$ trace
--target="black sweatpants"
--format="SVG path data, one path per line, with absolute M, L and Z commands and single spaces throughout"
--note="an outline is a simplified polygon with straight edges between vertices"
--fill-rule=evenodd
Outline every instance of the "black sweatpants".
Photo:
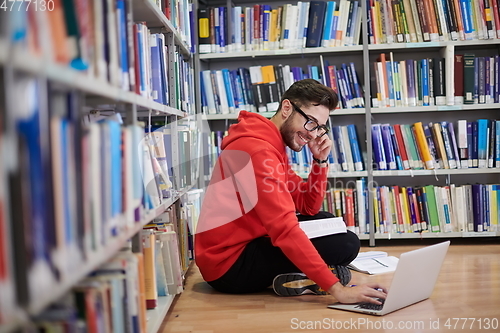
M 269 237 L 260 237 L 248 243 L 242 253 L 234 264 L 223 276 L 216 280 L 208 282 L 213 288 L 221 292 L 236 294 L 258 292 L 264 290 L 272 285 L 272 281 L 276 275 L 287 273 L 301 272 L 286 256 L 279 247 L 273 246 Z M 360 241 L 356 234 L 349 231 L 345 234 L 335 234 L 311 239 L 312 243 L 326 264 L 331 265 L 347 265 L 356 258 L 360 248 Z M 303 221 L 330 217 L 334 216 L 327 212 L 321 212 L 314 216 L 298 216 L 299 221 Z

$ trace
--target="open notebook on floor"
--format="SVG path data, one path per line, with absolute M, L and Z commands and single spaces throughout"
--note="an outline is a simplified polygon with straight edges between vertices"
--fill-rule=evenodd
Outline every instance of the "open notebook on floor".
M 379 251 L 368 251 L 359 253 L 355 260 L 352 261 L 347 267 L 351 269 L 363 273 L 372 275 L 386 273 L 395 271 L 399 260 L 397 257 L 392 256 L 388 256 L 387 252 Z
M 387 294 L 387 297 L 383 305 L 377 305 L 369 303 L 347 304 L 337 303 L 327 306 L 330 308 L 365 313 L 375 315 L 384 315 L 429 298 L 433 290 L 450 243 L 450 241 L 446 241 L 441 243 L 419 249 L 401 254 L 397 267 Z

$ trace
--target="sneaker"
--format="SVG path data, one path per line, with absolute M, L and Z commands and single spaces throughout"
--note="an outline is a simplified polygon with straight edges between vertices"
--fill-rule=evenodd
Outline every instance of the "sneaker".
M 276 294 L 280 296 L 296 296 L 309 294 L 322 295 L 327 295 L 328 292 L 319 287 L 315 282 L 311 280 L 303 273 L 290 273 L 286 274 L 281 274 L 275 277 L 273 281 L 273 288 Z M 351 279 L 351 272 L 347 267 L 339 265 L 329 266 L 330 270 L 336 275 L 342 285 L 347 285 Z
M 307 276 L 303 273 L 289 273 L 285 274 L 281 274 L 276 276 L 273 281 L 273 288 L 276 294 L 280 296 L 296 296 L 310 294 L 320 295 L 324 295 L 328 294 L 326 290 L 321 289 L 315 282 L 307 278 Z
M 350 281 L 352 276 L 350 270 L 345 266 L 339 265 L 335 265 L 333 266 L 328 266 L 331 271 L 336 275 L 342 285 L 346 286 Z

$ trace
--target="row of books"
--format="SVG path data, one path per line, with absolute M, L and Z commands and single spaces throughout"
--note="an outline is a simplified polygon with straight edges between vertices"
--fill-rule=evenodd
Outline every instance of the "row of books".
M 387 124 L 372 124 L 372 139 L 374 164 L 377 170 L 441 169 L 480 168 L 500 168 L 500 124 L 498 120 L 479 119 L 475 121 L 458 120 L 456 124 L 452 122 L 439 122 L 425 124 L 418 122 L 411 125 L 397 124 L 393 125 Z
M 184 278 L 187 268 L 182 264 L 182 260 L 189 260 L 187 251 L 183 247 L 183 239 L 187 237 L 185 230 L 187 225 L 186 221 L 178 218 L 177 206 L 181 211 L 186 209 L 173 204 L 166 212 L 144 227 L 140 233 L 142 252 L 134 253 L 128 245 L 106 263 L 98 268 L 77 284 L 65 296 L 58 300 L 33 319 L 34 324 L 39 330 L 56 331 L 63 329 L 73 331 L 98 332 L 109 333 L 113 332 L 136 333 L 148 332 L 149 316 L 146 310 L 155 309 L 159 304 L 160 297 L 175 296 L 183 291 Z
M 205 70 L 200 73 L 201 87 L 201 99 L 203 112 L 207 114 L 226 114 L 237 113 L 242 110 L 257 112 L 272 112 L 277 111 L 282 94 L 295 82 L 303 79 L 310 78 L 320 81 L 322 80 L 321 67 L 309 65 L 306 70 L 299 67 L 292 67 L 288 65 L 251 66 L 247 69 L 242 67 L 232 70 L 228 69 L 216 70 Z M 355 108 L 364 106 L 364 101 L 362 89 L 354 63 L 338 66 L 328 66 L 327 84 L 339 93 L 339 106 L 343 108 Z
M 324 60 L 320 57 L 323 71 L 321 73 L 320 82 L 333 89 L 338 94 L 339 100 L 338 108 L 344 109 L 359 108 L 364 107 L 364 90 L 357 71 L 353 62 L 347 63 L 342 63 L 341 66 L 330 65 L 328 60 Z
M 88 277 L 76 284 L 71 291 L 55 302 L 33 319 L 33 326 L 42 331 L 50 332 L 67 330 L 72 331 L 99 332 L 146 332 L 147 319 L 145 289 L 146 282 L 145 273 L 145 256 L 141 253 L 133 253 L 129 250 L 120 252 L 110 261 L 95 271 Z
M 148 134 L 151 129 L 151 134 L 147 136 L 150 140 L 154 154 L 162 166 L 162 170 L 170 182 L 174 189 L 179 190 L 195 184 L 199 171 L 199 163 L 198 158 L 201 153 L 199 146 L 199 141 L 201 137 L 198 130 L 178 122 L 176 134 L 172 134 L 172 125 L 167 125 L 156 122 L 150 127 L 145 128 Z M 178 157 L 174 159 L 174 152 L 173 148 L 174 140 L 177 140 L 177 151 Z M 162 188 L 162 183 L 157 181 L 158 184 L 157 188 Z M 155 169 L 154 178 L 158 179 L 158 175 Z M 164 192 L 163 197 L 169 197 Z M 161 198 L 159 193 L 156 197 Z M 162 202 L 156 202 L 157 205 Z
M 365 167 L 362 154 L 360 147 L 356 125 L 352 124 L 344 126 L 333 126 L 331 135 L 333 143 L 329 157 L 329 172 L 363 171 Z M 290 166 L 296 172 L 300 174 L 308 174 L 313 161 L 311 151 L 307 145 L 299 152 L 294 151 L 287 147 L 287 153 Z M 212 131 L 209 136 L 206 136 L 207 143 L 207 147 L 204 151 L 204 155 L 207 159 L 206 167 L 210 170 L 215 166 L 216 158 L 221 154 L 221 145 L 223 137 L 227 135 L 227 131 Z
M 498 120 L 479 119 L 475 121 L 458 120 L 456 124 L 449 122 L 403 124 L 372 124 L 372 136 L 373 154 L 375 169 L 382 170 L 454 169 L 475 168 L 500 168 L 500 125 Z M 365 162 L 355 124 L 340 126 L 332 126 L 331 131 L 332 146 L 329 158 L 329 171 L 333 173 L 340 172 L 365 171 Z M 301 174 L 309 172 L 312 161 L 312 154 L 306 145 L 300 153 L 288 149 L 289 163 L 293 170 Z M 210 169 L 215 165 L 215 160 L 221 150 L 220 146 L 223 136 L 228 133 L 221 131 L 213 131 L 207 139 L 209 145 L 204 154 L 208 156 L 208 165 Z
M 486 184 L 460 185 L 453 184 L 445 186 L 430 185 L 413 187 L 397 186 L 376 186 L 373 190 L 374 233 L 379 234 L 417 233 L 424 232 L 434 233 L 441 232 L 476 232 L 497 231 L 500 219 L 500 212 L 498 208 L 500 204 L 500 186 L 496 184 Z M 323 203 L 322 209 L 330 212 L 336 216 L 343 217 L 348 229 L 357 234 L 370 233 L 368 214 L 368 200 L 366 184 L 366 179 L 360 179 L 355 181 L 352 188 L 342 188 L 345 184 L 340 187 L 332 187 L 327 190 Z
M 1 140 L 9 144 L 3 151 L 2 161 L 9 160 L 13 163 L 2 163 L 0 175 L 0 234 L 8 239 L 2 243 L 0 285 L 1 290 L 19 290 L 18 295 L 10 299 L 26 305 L 47 298 L 53 284 L 65 283 L 80 266 L 104 249 L 116 239 L 136 227 L 148 212 L 172 197 L 172 179 L 168 176 L 170 168 L 183 168 L 167 163 L 166 156 L 173 156 L 158 146 L 152 136 L 145 136 L 144 129 L 139 125 L 121 126 L 119 114 L 100 120 L 88 115 L 82 123 L 80 104 L 83 97 L 77 91 L 65 92 L 49 85 L 48 90 L 43 80 L 16 74 L 11 85 L 16 94 L 16 101 L 25 101 L 17 105 L 14 112 L 2 113 L 2 122 L 9 122 L 14 125 L 5 133 L 0 133 Z M 10 235 L 14 235 L 15 242 L 11 242 Z
M 338 188 L 335 183 L 327 189 L 322 206 L 322 211 L 327 211 L 338 217 L 343 217 L 347 229 L 357 234 L 364 234 L 368 232 L 368 202 L 366 178 L 354 180 L 355 184 L 348 188 L 344 188 L 345 184 L 339 184 Z
M 95 0 L 81 8 L 74 1 L 54 2 L 54 10 L 40 11 L 29 7 L 29 3 L 19 4 L 22 8 L 17 15 L 6 15 L 7 25 L 12 27 L 9 39 L 14 44 L 22 44 L 30 54 L 52 60 L 56 63 L 68 66 L 76 70 L 85 72 L 99 80 L 106 81 L 127 91 L 132 91 L 161 103 L 186 111 L 193 112 L 194 90 L 191 85 L 179 83 L 193 83 L 192 69 L 188 62 L 182 60 L 178 45 L 172 46 L 172 50 L 166 50 L 165 34 L 151 34 L 145 22 L 133 23 L 132 18 L 131 2 L 123 0 Z M 183 103 L 175 103 L 168 98 L 169 87 L 178 87 L 183 92 L 178 99 Z M 175 76 L 166 74 L 170 63 L 177 67 Z M 181 9 L 182 16 L 190 16 Z M 183 3 L 187 6 L 187 0 L 178 2 Z
M 358 136 L 356 125 L 350 124 L 351 125 L 333 126 L 331 130 L 332 147 L 329 156 L 329 172 L 333 173 L 340 172 L 344 172 L 365 171 L 364 160 L 360 146 Z M 311 151 L 307 145 L 299 152 L 293 151 L 287 147 L 287 153 L 290 165 L 293 170 L 300 174 L 308 174 L 313 161 Z
M 169 0 L 154 0 L 154 2 L 158 7 L 158 8 L 165 16 L 171 23 L 176 31 L 180 34 L 182 41 L 186 43 L 191 48 L 191 52 L 194 53 L 194 49 L 193 48 L 195 44 L 193 39 L 194 39 L 195 34 L 191 32 L 194 30 L 193 21 L 193 13 L 192 2 L 185 0 L 179 0 L 175 1 Z
M 497 0 L 486 1 L 480 0 L 400 0 L 396 1 L 384 0 L 369 0 L 367 9 L 368 25 L 368 32 L 371 44 L 423 42 L 494 39 L 500 38 L 500 6 Z
M 329 47 L 349 45 L 358 45 L 361 29 L 361 1 L 339 0 L 341 1 L 316 1 L 306 2 L 300 1 L 296 4 L 284 4 L 273 9 L 269 4 L 262 5 L 256 4 L 250 7 L 235 6 L 231 8 L 221 7 L 200 8 L 198 12 L 199 32 L 198 36 L 199 46 L 199 53 L 218 53 L 286 49 L 291 49 L 322 46 Z
M 477 232 L 498 231 L 500 194 L 499 196 L 500 187 L 496 184 L 451 185 L 445 186 L 439 186 L 429 185 L 421 187 L 386 186 L 377 187 L 374 199 L 375 232 L 380 233 L 436 232 Z
M 375 85 L 373 90 L 376 97 L 372 98 L 373 107 L 408 107 L 415 106 L 477 104 L 499 103 L 500 89 L 500 55 L 490 57 L 475 57 L 474 54 L 455 55 L 454 60 L 453 73 L 447 73 L 447 67 L 445 62 L 452 59 L 438 58 L 427 58 L 419 60 L 407 59 L 409 60 L 394 61 L 392 51 L 387 58 L 385 53 L 380 55 L 379 59 L 374 63 Z M 447 81 L 454 77 L 454 81 L 449 83 L 454 90 L 453 99 L 447 97 Z

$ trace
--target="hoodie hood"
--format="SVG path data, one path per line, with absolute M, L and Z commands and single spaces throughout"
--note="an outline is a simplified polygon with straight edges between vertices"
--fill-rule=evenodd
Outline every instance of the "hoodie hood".
M 268 119 L 259 114 L 245 111 L 240 111 L 238 119 L 238 123 L 230 126 L 228 132 L 228 136 L 225 137 L 222 142 L 221 148 L 224 149 L 230 144 L 242 137 L 248 137 L 265 141 L 270 144 L 279 151 L 284 151 L 285 145 L 281 136 L 281 134 L 275 124 Z

